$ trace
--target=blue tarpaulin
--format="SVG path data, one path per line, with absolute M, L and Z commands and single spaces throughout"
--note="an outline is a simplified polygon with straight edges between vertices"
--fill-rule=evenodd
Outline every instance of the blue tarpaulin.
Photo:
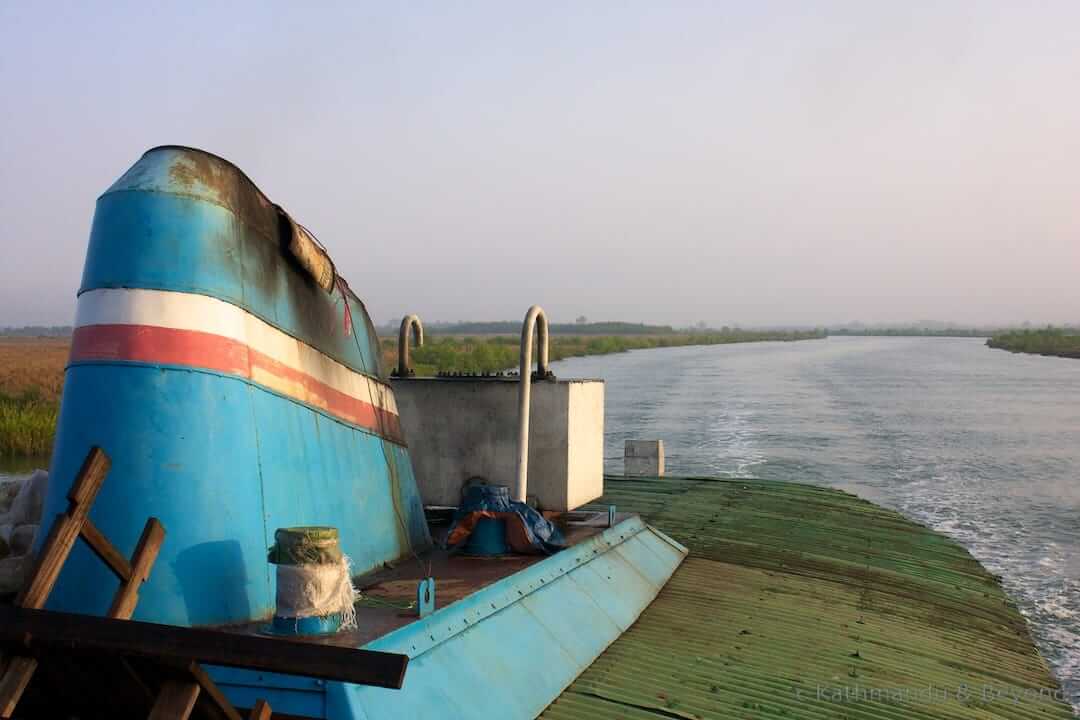
M 552 554 L 566 547 L 567 543 L 558 528 L 538 511 L 524 503 L 511 500 L 507 486 L 489 485 L 473 485 L 468 488 L 461 505 L 455 513 L 447 539 L 447 546 L 453 548 L 464 544 L 478 521 L 483 518 L 499 518 L 507 520 L 507 542 L 515 552 Z

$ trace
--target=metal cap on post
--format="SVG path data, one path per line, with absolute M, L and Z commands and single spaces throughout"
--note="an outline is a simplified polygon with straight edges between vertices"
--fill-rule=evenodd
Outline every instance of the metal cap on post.
M 398 346 L 398 368 L 397 373 L 398 377 L 407 377 L 413 372 L 410 366 L 409 357 L 409 333 L 411 328 L 414 343 L 419 347 L 424 345 L 423 327 L 420 318 L 415 314 L 409 314 L 402 319 L 399 331 Z
M 513 490 L 513 501 L 526 502 L 529 438 L 529 423 L 532 371 L 532 346 L 534 327 L 538 337 L 538 377 L 544 378 L 549 375 L 548 364 L 548 321 L 542 308 L 537 305 L 530 307 L 525 317 L 521 335 L 519 374 L 518 439 L 518 449 L 516 481 Z

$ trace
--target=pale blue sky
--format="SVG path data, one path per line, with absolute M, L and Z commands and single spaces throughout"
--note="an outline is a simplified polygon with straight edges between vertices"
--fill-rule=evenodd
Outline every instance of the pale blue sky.
M 576 317 L 682 323 L 825 324 L 853 320 L 899 322 L 933 317 L 971 323 L 1080 321 L 1080 42 L 1080 2 L 426 3 L 84 3 L 65 5 L 0 0 L 0 216 L 8 249 L 0 273 L 0 324 L 70 323 L 95 198 L 151 145 L 173 143 L 200 146 L 235 161 L 276 201 L 317 232 L 380 324 L 414 311 L 431 320 L 518 318 L 531 303 L 542 303 L 556 322 Z

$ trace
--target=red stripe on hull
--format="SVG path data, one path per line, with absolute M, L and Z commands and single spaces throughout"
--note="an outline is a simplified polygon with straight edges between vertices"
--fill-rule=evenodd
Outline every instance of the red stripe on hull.
M 122 361 L 185 366 L 236 375 L 258 383 L 255 376 L 267 374 L 302 389 L 304 393 L 286 392 L 279 388 L 271 389 L 320 408 L 348 423 L 360 426 L 396 443 L 404 444 L 398 415 L 344 393 L 309 375 L 288 366 L 235 340 L 210 333 L 143 325 L 103 324 L 80 327 L 73 332 L 70 362 L 105 361 Z

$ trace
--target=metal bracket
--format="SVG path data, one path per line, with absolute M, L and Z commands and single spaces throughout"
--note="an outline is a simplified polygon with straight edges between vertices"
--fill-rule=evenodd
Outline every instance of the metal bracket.
M 608 514 L 607 527 L 613 527 L 615 523 L 616 507 L 615 505 L 608 505 Z
M 424 618 L 434 612 L 436 606 L 435 577 L 428 577 L 420 581 L 417 590 L 417 604 L 418 614 L 420 618 Z

